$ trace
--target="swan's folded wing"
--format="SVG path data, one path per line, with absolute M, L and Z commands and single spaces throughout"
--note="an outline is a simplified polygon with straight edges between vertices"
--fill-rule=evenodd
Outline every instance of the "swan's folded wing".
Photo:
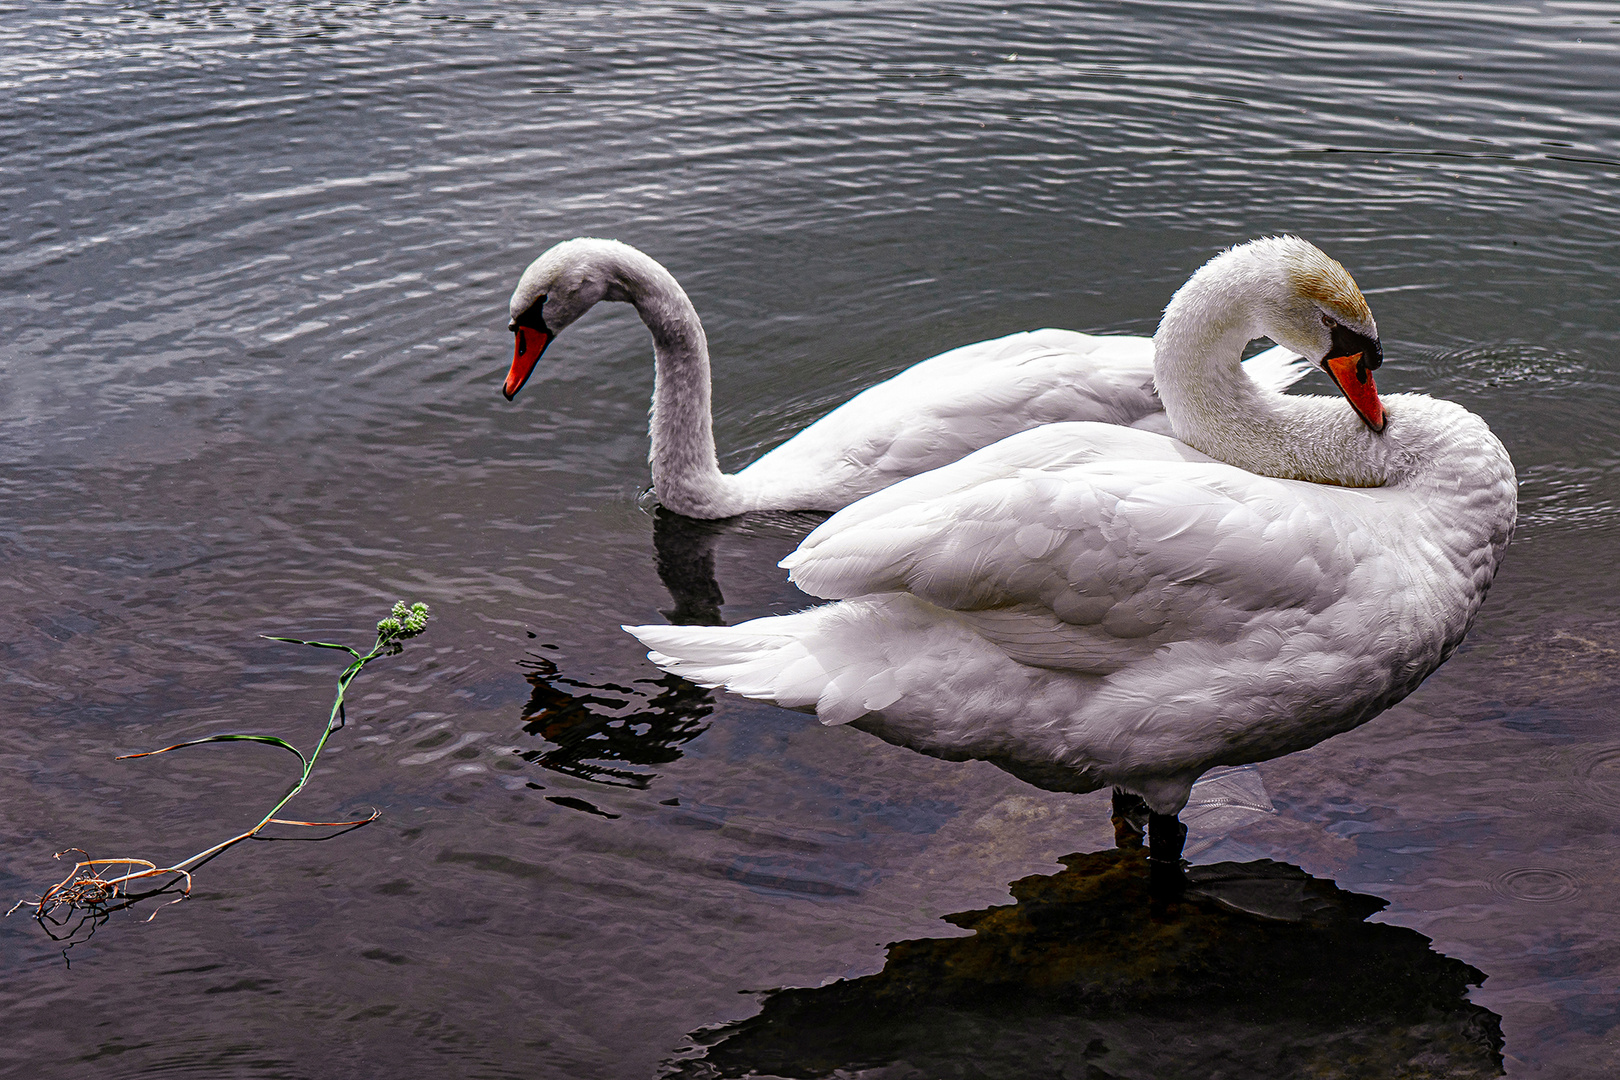
M 1054 469 L 1025 469 L 868 517 L 856 514 L 838 529 L 838 514 L 786 561 L 794 581 L 811 594 L 832 598 L 904 591 L 950 611 L 1024 663 L 1105 674 L 1175 641 L 1228 642 L 1266 627 L 1280 635 L 1334 603 L 1349 586 L 1365 527 L 1354 512 L 1357 492 L 1256 476 L 1215 462 L 1111 460 Z
M 900 479 L 936 469 L 1012 435 L 1047 424 L 1082 422 L 1143 426 L 1168 435 L 1170 429 L 1153 385 L 1153 341 L 1146 337 L 1084 334 L 1060 329 L 1042 329 L 966 345 L 924 361 L 863 392 L 755 461 L 740 475 L 776 491 L 807 484 L 816 491 L 837 490 L 828 506 L 842 505 Z M 1245 361 L 1245 368 L 1261 386 L 1280 392 L 1309 367 L 1279 347 Z
M 992 480 L 1008 478 L 1030 470 L 1057 471 L 1083 464 L 1112 460 L 1209 461 L 1213 460 L 1172 438 L 1147 431 L 1096 422 L 1053 423 L 1017 433 L 934 470 L 907 478 L 847 506 L 807 536 L 799 549 L 780 564 L 791 569 L 827 537 L 901 509 L 960 493 Z
M 966 345 L 920 363 L 864 391 L 759 460 L 749 469 L 770 471 L 779 461 L 828 460 L 843 468 L 890 478 L 912 475 L 948 463 L 1006 436 L 1042 424 L 1084 420 L 1127 425 L 1160 408 L 1152 383 L 1152 342 L 1147 338 L 1094 336 L 1049 328 Z

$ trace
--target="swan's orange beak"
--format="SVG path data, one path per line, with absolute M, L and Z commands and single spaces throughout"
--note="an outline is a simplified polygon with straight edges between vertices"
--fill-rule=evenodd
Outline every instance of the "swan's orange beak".
M 1331 345 L 1322 365 L 1363 420 L 1375 432 L 1382 432 L 1386 424 L 1385 410 L 1377 391 L 1371 372 L 1382 364 L 1382 347 L 1377 339 L 1335 323 L 1332 329 Z
M 1327 357 L 1324 362 L 1328 372 L 1355 410 L 1374 432 L 1382 432 L 1386 423 L 1385 412 L 1364 353 L 1359 352 L 1349 355 Z
M 503 395 L 510 402 L 527 382 L 552 337 L 548 332 L 530 327 L 515 326 L 513 330 L 515 337 L 515 355 L 503 388 Z

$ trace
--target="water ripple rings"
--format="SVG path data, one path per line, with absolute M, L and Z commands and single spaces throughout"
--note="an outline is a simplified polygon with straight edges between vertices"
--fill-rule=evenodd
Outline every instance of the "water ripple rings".
M 1576 784 L 1592 801 L 1609 808 L 1620 808 L 1620 742 L 1585 748 L 1577 754 L 1574 761 L 1573 778 Z
M 1543 867 L 1521 867 L 1508 870 L 1492 878 L 1489 883 L 1492 891 L 1505 898 L 1528 903 L 1559 903 L 1573 899 L 1580 891 L 1584 883 L 1575 875 L 1563 870 Z

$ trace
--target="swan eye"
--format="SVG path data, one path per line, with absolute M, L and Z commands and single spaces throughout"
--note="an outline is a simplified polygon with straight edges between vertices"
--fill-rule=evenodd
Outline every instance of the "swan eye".
M 530 328 L 546 333 L 550 338 L 555 336 L 546 325 L 543 318 L 543 306 L 548 296 L 540 295 L 525 310 L 514 318 L 509 325 L 509 329 L 515 332 L 520 328 Z

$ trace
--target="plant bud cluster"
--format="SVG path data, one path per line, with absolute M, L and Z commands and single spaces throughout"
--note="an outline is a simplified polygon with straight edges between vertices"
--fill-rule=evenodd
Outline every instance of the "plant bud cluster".
M 377 632 L 380 640 L 397 640 L 413 637 L 423 632 L 429 617 L 426 603 L 417 603 L 408 607 L 401 601 L 395 604 L 390 614 L 377 624 Z

